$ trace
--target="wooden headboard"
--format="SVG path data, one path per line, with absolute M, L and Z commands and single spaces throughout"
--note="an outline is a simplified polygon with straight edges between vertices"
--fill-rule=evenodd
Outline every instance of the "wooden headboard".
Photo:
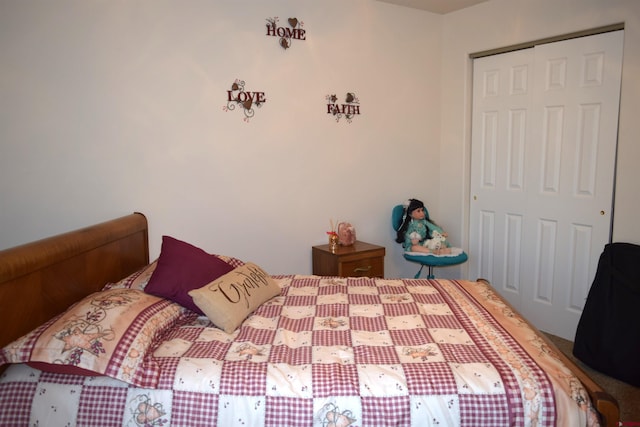
M 149 262 L 148 229 L 146 217 L 140 213 L 134 213 L 120 218 L 1 251 L 0 258 L 0 347 L 4 346 L 48 320 L 85 296 L 100 289 L 108 282 L 116 281 L 138 270 Z

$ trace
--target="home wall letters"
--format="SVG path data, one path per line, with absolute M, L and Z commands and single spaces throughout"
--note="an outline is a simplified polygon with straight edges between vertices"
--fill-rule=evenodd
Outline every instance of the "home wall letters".
M 278 26 L 279 17 L 275 17 L 273 18 L 267 18 L 267 29 L 266 36 L 279 37 L 279 45 L 285 50 L 291 47 L 292 40 L 306 40 L 306 31 L 301 27 L 305 24 L 296 18 L 288 18 L 287 22 L 290 27 L 284 27 Z

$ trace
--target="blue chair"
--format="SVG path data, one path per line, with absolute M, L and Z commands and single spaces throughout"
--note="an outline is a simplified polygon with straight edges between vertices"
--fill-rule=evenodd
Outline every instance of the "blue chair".
M 435 278 L 433 271 L 435 267 L 451 266 L 461 264 L 467 261 L 469 256 L 463 251 L 459 254 L 450 256 L 441 256 L 426 254 L 404 253 L 404 258 L 409 261 L 417 263 L 421 265 L 420 269 L 414 277 L 415 279 L 419 278 L 423 268 L 428 266 L 428 278 L 431 279 Z M 402 223 L 404 212 L 404 205 L 396 205 L 392 211 L 392 223 L 393 229 L 397 232 Z M 428 212 L 425 207 L 427 218 L 429 217 Z

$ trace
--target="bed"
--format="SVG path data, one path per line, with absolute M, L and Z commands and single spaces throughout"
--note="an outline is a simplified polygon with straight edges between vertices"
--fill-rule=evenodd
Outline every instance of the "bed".
M 497 295 L 486 281 L 320 277 L 311 275 L 269 275 L 257 265 L 225 255 L 208 255 L 224 262 L 224 271 L 206 286 L 189 290 L 189 301 L 155 295 L 159 276 L 167 271 L 168 243 L 164 236 L 160 258 L 149 264 L 147 220 L 141 213 L 134 214 L 0 252 L 0 405 L 0 426 L 60 425 L 299 426 L 518 425 L 618 425 L 618 404 Z M 220 301 L 237 309 L 221 309 Z

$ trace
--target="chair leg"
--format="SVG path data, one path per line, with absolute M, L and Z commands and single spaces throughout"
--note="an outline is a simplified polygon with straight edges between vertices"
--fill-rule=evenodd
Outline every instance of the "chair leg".
M 435 279 L 435 276 L 433 271 L 434 269 L 434 267 L 429 265 L 428 268 L 428 273 L 427 278 L 430 279 Z M 418 279 L 420 276 L 422 270 L 425 265 L 423 264 L 422 264 L 420 269 L 416 275 L 415 274 L 414 279 Z
M 428 266 L 428 273 L 427 278 L 429 279 L 433 279 L 435 278 L 434 271 L 433 273 L 434 267 L 432 266 Z M 420 269 L 414 277 L 414 279 L 418 279 L 420 277 L 422 270 L 425 265 L 423 264 Z

